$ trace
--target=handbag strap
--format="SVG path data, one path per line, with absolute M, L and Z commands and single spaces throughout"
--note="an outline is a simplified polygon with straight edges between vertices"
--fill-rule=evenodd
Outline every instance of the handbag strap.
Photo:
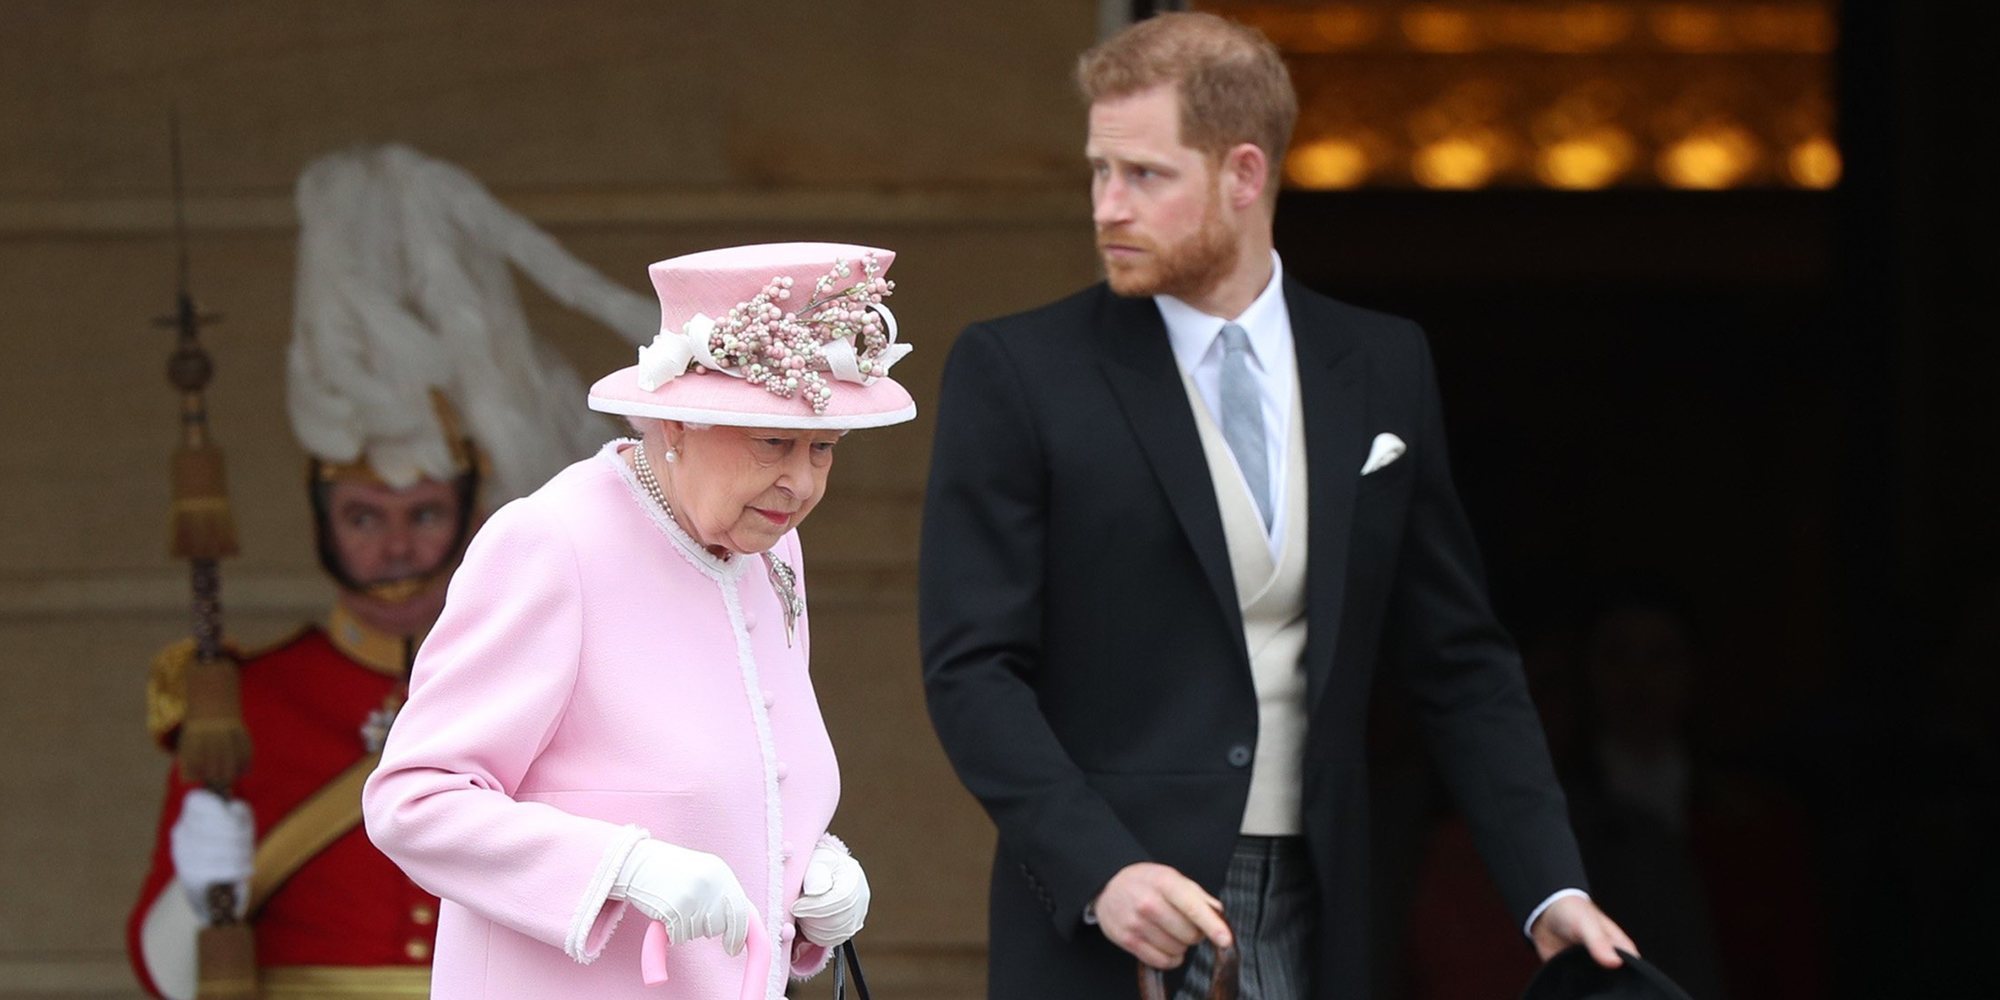
M 845 1000 L 847 977 L 851 974 L 859 1000 L 872 1000 L 860 965 L 855 947 L 852 941 L 841 943 L 834 957 L 834 992 L 835 1000 Z

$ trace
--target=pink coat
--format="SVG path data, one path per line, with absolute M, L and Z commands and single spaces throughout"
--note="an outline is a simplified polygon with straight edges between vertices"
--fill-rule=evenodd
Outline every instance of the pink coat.
M 728 862 L 770 930 L 775 955 L 764 995 L 780 998 L 786 971 L 807 975 L 825 965 L 826 951 L 797 938 L 790 916 L 812 848 L 825 834 L 839 795 L 836 763 L 807 671 L 809 644 L 804 615 L 788 644 L 782 607 L 761 556 L 714 560 L 647 500 L 614 443 L 495 513 L 475 537 L 451 585 L 445 611 L 417 657 L 409 695 L 363 797 L 369 836 L 421 886 L 443 898 L 435 952 L 433 998 L 736 999 L 746 967 L 710 939 L 670 948 L 667 984 L 643 987 L 640 966 L 643 914 L 619 928 L 628 906 L 606 895 L 628 852 L 642 836 L 714 853 Z M 798 539 L 791 533 L 772 551 L 802 572 Z

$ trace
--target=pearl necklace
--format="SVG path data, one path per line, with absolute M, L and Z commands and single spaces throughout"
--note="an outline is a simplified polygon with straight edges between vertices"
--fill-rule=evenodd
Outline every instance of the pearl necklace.
M 692 540 L 692 534 L 680 526 L 675 517 L 674 512 L 650 464 L 643 441 L 635 445 L 634 466 L 640 483 L 652 500 L 660 507 L 674 527 Z M 724 552 L 719 554 L 711 547 L 702 547 L 712 557 L 725 562 L 729 561 L 731 553 Z
M 642 486 L 653 500 L 660 506 L 670 520 L 674 517 L 673 511 L 651 466 L 642 440 L 635 446 L 634 463 L 637 476 Z

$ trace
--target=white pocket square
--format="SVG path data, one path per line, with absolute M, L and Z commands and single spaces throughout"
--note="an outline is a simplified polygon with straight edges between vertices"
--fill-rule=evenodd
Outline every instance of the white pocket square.
M 1365 476 L 1375 472 L 1397 460 L 1406 450 L 1406 445 L 1396 434 L 1386 432 L 1377 435 L 1373 441 L 1370 452 L 1360 474 Z

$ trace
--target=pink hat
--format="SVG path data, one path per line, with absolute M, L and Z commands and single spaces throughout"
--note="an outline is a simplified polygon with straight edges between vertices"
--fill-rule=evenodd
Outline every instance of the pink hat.
M 661 330 L 650 345 L 640 347 L 638 363 L 601 378 L 589 391 L 589 407 L 600 412 L 722 425 L 808 429 L 848 429 L 884 426 L 914 419 L 916 406 L 908 392 L 885 375 L 911 348 L 898 342 L 895 318 L 883 302 L 895 285 L 882 277 L 895 257 L 891 251 L 845 244 L 783 243 L 717 249 L 661 261 L 648 268 L 663 308 Z

